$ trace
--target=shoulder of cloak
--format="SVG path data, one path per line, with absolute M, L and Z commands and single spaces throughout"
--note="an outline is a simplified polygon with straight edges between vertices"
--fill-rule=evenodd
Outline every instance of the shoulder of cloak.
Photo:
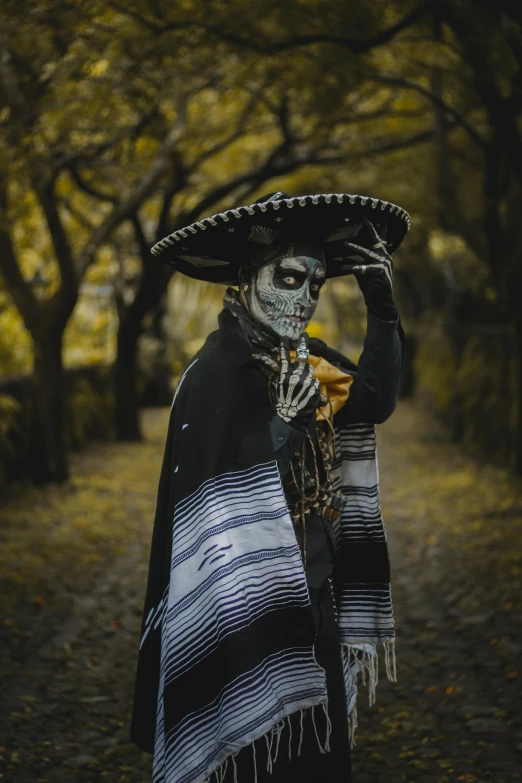
M 252 358 L 252 348 L 240 325 L 227 309 L 219 315 L 219 328 L 210 334 L 201 349 L 190 362 L 178 385 L 169 424 L 168 440 L 172 445 L 172 470 L 175 477 L 174 503 L 189 495 L 206 481 L 227 473 L 234 473 L 274 459 L 269 425 L 274 413 L 269 399 L 267 378 Z
M 326 343 L 318 338 L 310 338 L 309 343 L 309 349 L 311 354 L 322 357 L 332 364 L 342 365 L 342 368 L 349 372 L 353 370 L 357 370 L 357 365 L 352 361 L 339 352 L 334 349 L 329 347 Z

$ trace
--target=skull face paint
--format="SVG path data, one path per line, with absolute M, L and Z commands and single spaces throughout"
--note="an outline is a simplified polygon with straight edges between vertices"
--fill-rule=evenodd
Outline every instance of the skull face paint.
M 281 337 L 287 337 L 294 342 L 309 324 L 317 305 L 320 290 L 325 280 L 325 265 L 320 259 L 309 255 L 287 255 L 273 260 L 253 272 L 247 297 L 248 306 L 252 317 L 266 329 Z

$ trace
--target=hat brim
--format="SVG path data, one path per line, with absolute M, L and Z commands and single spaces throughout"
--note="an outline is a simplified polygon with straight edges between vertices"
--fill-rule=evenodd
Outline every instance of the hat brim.
M 396 252 L 411 226 L 410 216 L 403 208 L 389 202 L 364 196 L 347 194 L 320 194 L 280 199 L 227 210 L 180 229 L 160 240 L 151 250 L 152 254 L 160 258 L 180 272 L 192 278 L 231 285 L 238 283 L 240 265 L 264 248 L 287 244 L 308 242 L 321 245 L 325 253 L 327 278 L 343 275 L 341 269 L 347 262 L 345 241 L 357 242 L 362 216 L 367 216 L 379 233 L 386 231 L 386 245 L 389 253 Z

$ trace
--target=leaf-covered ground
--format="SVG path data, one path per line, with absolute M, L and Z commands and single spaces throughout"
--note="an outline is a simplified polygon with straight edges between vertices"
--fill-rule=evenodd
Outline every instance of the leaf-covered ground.
M 403 402 L 388 422 L 378 428 L 382 504 L 389 539 L 397 629 L 397 684 L 386 682 L 382 663 L 376 706 L 368 709 L 366 691 L 362 688 L 354 763 L 354 783 L 451 783 L 458 780 L 501 783 L 520 780 L 522 741 L 521 659 L 522 493 L 519 482 L 503 470 L 482 464 L 463 449 L 449 443 L 445 432 L 409 403 Z M 146 415 L 147 443 L 130 445 L 100 444 L 74 457 L 73 480 L 67 486 L 19 490 L 0 510 L 0 596 L 2 612 L 0 666 L 3 678 L 0 717 L 0 774 L 10 783 L 72 781 L 149 783 L 152 759 L 129 741 L 129 725 L 142 606 L 147 575 L 150 540 L 166 423 L 166 411 L 149 411 Z

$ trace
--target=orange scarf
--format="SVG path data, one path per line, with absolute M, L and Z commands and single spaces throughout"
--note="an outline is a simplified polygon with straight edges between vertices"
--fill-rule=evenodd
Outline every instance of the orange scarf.
M 332 416 L 342 408 L 348 399 L 351 385 L 353 381 L 353 376 L 343 372 L 329 363 L 326 359 L 310 354 L 308 360 L 314 368 L 313 376 L 320 381 L 320 389 L 329 399 L 329 404 L 317 410 L 316 417 L 318 420 Z M 296 351 L 290 350 L 290 358 L 293 363 L 296 359 Z

